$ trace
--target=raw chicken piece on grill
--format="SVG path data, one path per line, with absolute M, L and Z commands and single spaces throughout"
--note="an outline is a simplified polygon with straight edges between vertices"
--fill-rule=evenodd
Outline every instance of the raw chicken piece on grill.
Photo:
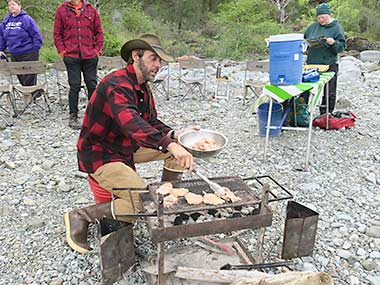
M 225 200 L 226 201 L 231 201 L 233 203 L 241 200 L 241 198 L 235 195 L 236 194 L 229 189 L 230 188 L 224 187 L 223 186 L 224 194 L 225 195 L 216 195 L 219 197 Z
M 170 189 L 173 189 L 173 185 L 170 183 L 166 183 L 162 184 L 156 191 L 156 195 L 157 194 L 165 195 L 170 194 Z
M 193 205 L 198 205 L 202 203 L 203 202 L 203 198 L 202 195 L 200 195 L 189 192 L 185 196 L 185 198 L 188 204 Z
M 164 208 L 168 208 L 174 205 L 178 202 L 178 198 L 172 195 L 168 195 L 163 198 L 163 204 Z
M 225 201 L 214 194 L 212 193 L 205 193 L 203 196 L 203 203 L 213 205 L 220 205 L 225 203 Z
M 173 189 L 169 189 L 169 193 L 174 196 L 177 197 L 182 197 L 186 195 L 190 191 L 186 188 L 171 188 Z

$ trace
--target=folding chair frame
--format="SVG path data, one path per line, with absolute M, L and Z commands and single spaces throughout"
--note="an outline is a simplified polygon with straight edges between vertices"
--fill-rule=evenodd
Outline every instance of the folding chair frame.
M 155 90 L 158 94 L 165 95 L 167 100 L 169 100 L 170 81 L 170 65 L 168 62 L 165 66 L 165 63 L 163 63 L 163 68 L 165 68 L 166 66 L 168 74 L 165 76 L 158 78 L 155 79 L 152 84 L 152 92 L 155 92 Z M 165 86 L 165 82 L 167 79 L 167 86 Z
M 26 61 L 22 62 L 9 62 L 8 65 L 12 81 L 14 88 L 14 95 L 18 94 L 23 102 L 24 108 L 19 112 L 17 112 L 17 116 L 22 115 L 26 110 L 34 105 L 45 111 L 45 109 L 39 102 L 35 96 L 35 94 L 40 93 L 46 106 L 48 112 L 52 112 L 51 111 L 47 96 L 48 92 L 48 82 L 46 70 L 46 66 L 43 62 L 39 61 Z M 45 80 L 44 84 L 39 84 L 32 86 L 23 86 L 14 84 L 14 76 L 21 75 L 25 75 L 28 74 L 43 74 Z M 24 95 L 30 95 L 26 99 Z M 41 117 L 40 112 L 37 116 Z
M 9 115 L 12 117 L 16 117 L 16 113 L 17 109 L 16 109 L 14 96 L 13 92 L 13 86 L 9 83 L 7 83 L 7 84 L 0 87 L 0 100 L 2 100 L 5 96 L 6 98 L 8 103 L 11 105 L 12 111 L 10 111 L 6 108 L 4 106 L 0 105 L 0 111 L 3 111 L 3 114 L 0 114 L 0 116 L 5 122 L 8 126 L 12 126 L 14 124 L 10 121 L 3 115 L 4 113 Z
M 180 96 L 181 88 L 181 83 L 185 84 L 186 86 L 190 86 L 182 97 L 182 100 L 190 93 L 196 90 L 198 91 L 198 93 L 203 97 L 201 98 L 206 98 L 207 86 L 207 73 L 206 64 L 204 60 L 200 59 L 192 59 L 188 60 L 180 60 L 179 63 L 179 94 Z M 199 78 L 189 79 L 184 78 L 182 75 L 182 69 L 203 69 L 204 74 L 203 79 Z
M 251 80 L 247 79 L 248 71 L 252 71 L 269 72 L 269 62 L 255 61 L 247 61 L 246 64 L 245 74 L 244 81 L 244 88 L 243 105 L 245 105 L 247 96 L 248 96 L 248 89 L 254 94 L 253 99 L 256 100 L 260 97 L 261 94 L 264 86 L 265 86 L 267 82 L 256 80 Z M 252 100 L 252 98 L 249 99 Z
M 122 58 L 121 57 L 121 56 L 110 57 L 106 56 L 100 56 L 98 62 L 98 70 L 105 70 L 112 71 L 112 70 L 124 68 L 126 65 L 126 64 Z M 102 78 L 102 77 L 98 75 L 98 80 L 99 82 Z
M 9 69 L 8 64 L 8 62 L 4 61 L 0 61 L 0 73 L 8 77 L 7 83 L 1 86 L 0 87 L 0 100 L 1 100 L 5 97 L 7 102 L 10 106 L 11 110 L 10 110 L 4 106 L 0 105 L 0 110 L 4 113 L 2 114 L 7 114 L 13 117 L 17 117 L 17 108 L 15 102 L 14 91 L 12 83 L 11 85 L 12 80 Z M 1 117 L 7 124 L 8 125 L 12 125 L 12 123 L 6 118 L 2 115 Z
M 62 110 L 65 110 L 67 106 L 63 103 L 62 96 L 66 94 L 67 95 L 69 91 L 70 87 L 68 83 L 67 82 L 67 74 L 64 83 L 60 78 L 59 73 L 62 72 L 66 72 L 66 67 L 62 59 L 59 59 L 54 62 L 53 67 L 55 69 L 56 81 L 58 92 L 58 97 L 60 107 L 61 105 Z M 86 96 L 86 99 L 88 96 L 88 92 L 86 86 L 83 84 L 81 84 L 81 88 L 84 92 Z

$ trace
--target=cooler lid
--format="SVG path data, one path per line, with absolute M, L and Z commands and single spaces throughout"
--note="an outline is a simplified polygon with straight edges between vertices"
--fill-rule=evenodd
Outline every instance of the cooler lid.
M 279 35 L 273 35 L 269 37 L 269 42 L 276 42 L 289 41 L 304 40 L 304 35 L 302 34 L 281 34 Z

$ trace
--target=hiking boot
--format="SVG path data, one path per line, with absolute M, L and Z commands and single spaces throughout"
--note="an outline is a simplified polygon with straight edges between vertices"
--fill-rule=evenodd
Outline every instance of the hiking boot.
M 78 119 L 78 114 L 76 113 L 71 113 L 69 119 L 69 127 L 75 130 L 79 130 L 81 129 L 81 125 Z
M 79 209 L 75 209 L 71 211 L 64 214 L 64 221 L 66 228 L 66 240 L 69 246 L 74 250 L 78 252 L 83 254 L 88 253 L 91 249 L 87 241 L 88 227 L 90 223 L 95 223 L 95 221 L 105 217 L 112 219 L 111 202 L 106 202 L 97 204 L 84 208 Z

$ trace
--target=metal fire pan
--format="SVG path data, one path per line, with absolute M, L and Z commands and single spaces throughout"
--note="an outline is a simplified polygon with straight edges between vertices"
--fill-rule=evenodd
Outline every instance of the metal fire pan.
M 282 259 L 289 259 L 297 257 L 312 256 L 315 242 L 316 238 L 317 227 L 319 215 L 318 213 L 294 201 L 289 201 L 287 207 L 287 211 L 285 223 L 284 235 L 282 253 Z
M 250 216 L 217 220 L 198 223 L 171 226 L 162 228 L 153 226 L 148 223 L 148 227 L 151 233 L 151 241 L 155 243 L 183 238 L 185 238 L 222 233 L 245 229 L 253 229 L 271 226 L 273 214 L 268 207 L 267 210 L 262 213 Z
M 260 200 L 256 194 L 247 184 L 242 178 L 235 176 L 230 177 L 225 177 L 209 178 L 213 181 L 224 187 L 228 187 L 237 196 L 242 200 L 234 203 L 227 202 L 222 205 L 216 205 L 218 206 L 202 204 L 196 205 L 189 205 L 186 201 L 184 197 L 180 197 L 178 202 L 174 206 L 164 209 L 164 215 L 176 214 L 193 212 L 224 208 L 254 205 L 260 204 Z M 173 187 L 178 188 L 187 188 L 191 192 L 196 194 L 213 193 L 207 183 L 199 179 L 195 179 L 193 180 L 186 180 L 173 182 Z M 157 207 L 158 197 L 156 190 L 164 183 L 155 183 L 149 185 L 148 188 L 150 195 L 140 195 L 141 202 L 145 205 L 148 203 L 154 202 Z

